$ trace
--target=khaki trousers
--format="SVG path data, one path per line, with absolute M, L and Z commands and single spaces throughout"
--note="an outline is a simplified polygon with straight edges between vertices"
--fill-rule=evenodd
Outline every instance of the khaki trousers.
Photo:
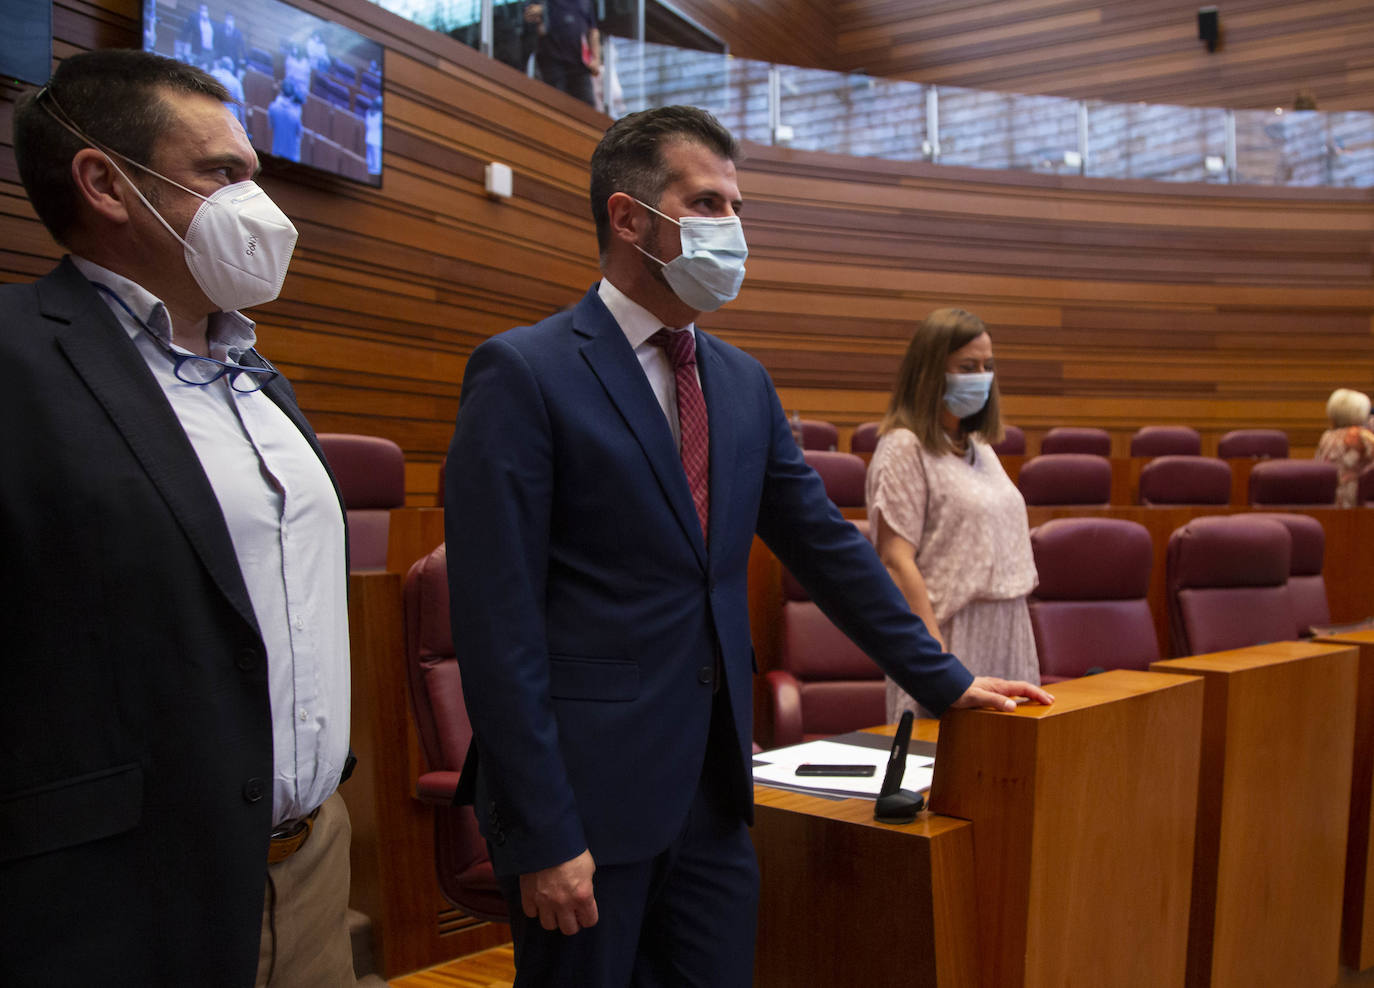
M 352 988 L 356 985 L 346 916 L 350 879 L 349 851 L 351 829 L 345 804 L 337 792 L 324 801 L 307 841 L 292 855 L 279 863 L 267 865 L 268 872 L 256 988 Z

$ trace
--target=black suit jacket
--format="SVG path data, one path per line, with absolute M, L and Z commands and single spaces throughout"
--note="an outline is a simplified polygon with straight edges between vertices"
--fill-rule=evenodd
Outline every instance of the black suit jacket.
M 141 355 L 92 286 L 68 260 L 37 283 L 0 287 L 0 421 L 5 424 L 0 490 L 0 809 L 0 985 L 252 985 L 256 966 L 271 819 L 273 758 L 266 652 L 218 502 L 188 439 Z M 264 389 L 321 452 L 285 381 L 278 376 Z

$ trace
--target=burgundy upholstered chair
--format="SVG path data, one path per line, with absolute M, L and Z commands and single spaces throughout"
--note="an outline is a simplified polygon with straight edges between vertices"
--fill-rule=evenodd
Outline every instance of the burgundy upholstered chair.
M 885 723 L 885 685 L 882 671 L 827 618 L 791 574 L 784 570 L 779 668 L 768 671 L 765 678 L 772 716 L 772 746 L 779 747 Z
M 862 423 L 855 428 L 850 439 L 850 452 L 855 454 L 864 453 L 872 453 L 876 448 L 879 436 L 880 422 L 873 421 Z
M 773 722 L 772 744 L 776 747 L 881 724 L 885 721 L 885 687 L 882 671 L 824 615 L 798 582 L 784 568 L 782 578 L 781 644 L 778 667 L 764 676 Z M 840 508 L 863 507 L 866 464 L 855 454 L 806 450 L 803 456 L 821 476 L 831 500 Z M 856 526 L 867 535 L 867 521 L 858 519 Z
M 1364 468 L 1358 478 L 1356 506 L 1367 506 L 1374 503 L 1374 466 Z
M 1028 505 L 1105 505 L 1110 501 L 1111 485 L 1111 463 L 1103 456 L 1073 453 L 1058 453 L 1034 457 L 1023 464 L 1018 477 L 1017 485 Z
M 865 504 L 865 485 L 867 466 L 863 459 L 852 453 L 808 449 L 803 451 L 804 460 L 820 475 L 830 499 L 840 508 L 862 508 Z
M 350 568 L 356 570 L 385 568 L 387 559 L 390 511 L 405 505 L 404 453 L 397 444 L 385 438 L 364 435 L 321 433 L 317 437 L 337 481 L 345 504 L 349 537 Z
M 801 447 L 806 450 L 824 450 L 833 451 L 837 449 L 838 439 L 838 430 L 836 426 L 829 422 L 818 420 L 799 419 L 802 437 Z
M 1172 654 L 1179 657 L 1296 638 L 1296 623 L 1288 583 L 1291 561 L 1291 538 L 1285 525 L 1268 518 L 1245 515 L 1198 517 L 1172 533 L 1167 548 L 1166 566 Z
M 1067 518 L 1051 520 L 1031 531 L 1031 541 L 1039 582 L 1028 601 L 1043 683 L 1051 683 L 1096 671 L 1117 668 L 1144 669 L 1161 657 L 1148 598 L 1154 551 L 1147 528 L 1133 521 L 1104 518 Z
M 1078 453 L 1107 457 L 1111 454 L 1111 436 L 1106 430 L 1098 428 L 1070 427 L 1057 427 L 1049 430 L 1041 441 L 1040 454 Z
M 412 565 L 404 583 L 404 600 L 408 689 L 426 770 L 417 781 L 417 797 L 435 808 L 435 868 L 441 891 L 453 904 L 476 918 L 504 922 L 509 919 L 504 898 L 494 877 L 487 850 L 471 806 L 453 807 L 452 800 L 473 733 L 464 703 L 461 676 L 451 636 L 445 546 L 441 546 Z
M 1230 502 L 1232 478 L 1230 466 L 1222 459 L 1192 455 L 1166 455 L 1157 457 L 1144 465 L 1139 478 L 1139 495 L 1141 504 L 1149 505 L 1211 504 L 1224 505 Z
M 1218 443 L 1218 456 L 1222 458 L 1242 458 L 1246 457 L 1265 458 L 1286 458 L 1289 454 L 1289 441 L 1286 432 L 1274 429 L 1240 429 L 1228 432 L 1221 437 Z
M 1254 465 L 1249 478 L 1249 504 L 1254 505 L 1319 505 L 1330 506 L 1335 504 L 1338 477 L 1335 464 L 1315 460 L 1279 459 L 1261 462 Z
M 1130 444 L 1130 456 L 1135 457 L 1150 457 L 1172 455 L 1201 455 L 1201 438 L 1196 430 L 1186 426 L 1147 426 L 1141 428 L 1132 436 Z
M 1004 436 L 1001 441 L 992 445 L 993 450 L 999 455 L 1024 455 L 1026 451 L 1026 442 L 1024 432 L 1021 428 L 1007 424 L 1004 428 Z
M 1325 531 L 1321 523 L 1308 515 L 1289 513 L 1272 513 L 1252 512 L 1248 518 L 1267 518 L 1280 522 L 1288 529 L 1291 541 L 1291 556 L 1288 586 L 1299 637 L 1310 635 L 1313 628 L 1330 625 L 1331 618 L 1323 572 Z

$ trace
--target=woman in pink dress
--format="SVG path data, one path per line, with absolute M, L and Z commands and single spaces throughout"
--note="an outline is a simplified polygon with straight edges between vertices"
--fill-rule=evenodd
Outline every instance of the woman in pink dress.
M 867 477 L 867 507 L 870 527 L 879 555 L 910 606 L 947 650 L 958 656 L 974 674 L 1039 682 L 1039 667 L 1026 598 L 1037 582 L 1023 498 L 1006 474 L 990 445 L 1002 437 L 992 344 L 983 321 L 962 309 L 933 311 L 915 331 L 902 362 Z M 888 679 L 888 720 L 896 720 L 904 709 L 918 709 L 915 701 Z
M 1331 427 L 1320 438 L 1315 455 L 1317 459 L 1333 463 L 1338 467 L 1337 506 L 1342 507 L 1356 507 L 1358 499 L 1357 493 L 1360 473 L 1374 462 L 1374 435 L 1369 428 L 1371 401 L 1367 394 L 1343 388 L 1334 391 L 1328 400 L 1327 413 Z

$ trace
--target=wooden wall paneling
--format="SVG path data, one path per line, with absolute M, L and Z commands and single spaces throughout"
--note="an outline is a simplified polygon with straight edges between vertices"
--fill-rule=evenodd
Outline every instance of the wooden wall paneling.
M 732 56 L 763 61 L 817 68 L 833 68 L 835 60 L 834 42 L 836 25 L 834 6 L 820 0 L 678 0 L 672 0 L 672 6 L 728 42 Z
M 835 6 L 835 68 L 958 86 L 1111 100 L 1260 108 L 1292 105 L 1296 90 L 1311 89 L 1323 109 L 1369 109 L 1368 49 L 1374 37 L 1374 10 L 1361 0 L 1237 0 L 1220 8 L 1221 46 L 1212 54 L 1196 36 L 1196 3 L 1173 0 L 1144 4 L 1123 0 L 918 0 L 896 3 L 886 0 L 843 0 Z

